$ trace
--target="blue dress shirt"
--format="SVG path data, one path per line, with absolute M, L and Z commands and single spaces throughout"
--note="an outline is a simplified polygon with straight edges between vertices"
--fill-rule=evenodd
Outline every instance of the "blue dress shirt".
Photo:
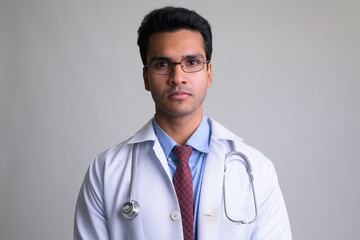
M 209 145 L 211 132 L 211 128 L 209 123 L 207 117 L 203 116 L 203 118 L 200 124 L 193 134 L 188 140 L 185 145 L 193 147 L 193 150 L 188 163 L 191 170 L 193 183 L 193 192 L 194 214 L 194 238 L 196 240 L 198 207 L 200 199 L 200 194 L 203 172 L 205 164 L 206 157 L 209 152 Z M 162 130 L 156 121 L 154 116 L 152 121 L 155 132 L 158 138 L 164 152 L 168 160 L 168 164 L 170 173 L 173 180 L 175 172 L 179 161 L 176 156 L 173 150 L 172 150 L 174 146 L 179 145 L 169 136 Z

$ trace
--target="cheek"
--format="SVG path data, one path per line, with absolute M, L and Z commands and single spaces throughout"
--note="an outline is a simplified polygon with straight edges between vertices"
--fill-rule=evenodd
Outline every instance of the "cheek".
M 195 101 L 202 102 L 203 102 L 206 96 L 208 87 L 208 82 L 203 80 L 203 82 L 199 83 L 195 86 L 194 87 L 194 92 L 196 92 L 197 100 Z
M 205 76 L 205 74 L 201 76 L 202 77 L 197 80 L 199 81 L 196 81 L 197 85 L 196 83 L 196 88 L 197 88 L 199 92 L 206 92 L 207 90 L 211 85 L 211 80 L 209 79 L 207 73 Z
M 151 82 L 149 86 L 152 97 L 154 100 L 159 99 L 161 99 L 163 97 L 164 93 L 163 87 L 161 85 L 155 84 L 153 83 L 155 82 Z

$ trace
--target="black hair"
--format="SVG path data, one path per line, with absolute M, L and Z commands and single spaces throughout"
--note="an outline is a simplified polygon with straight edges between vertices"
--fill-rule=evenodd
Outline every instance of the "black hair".
M 163 7 L 165 8 L 156 9 L 147 14 L 144 18 L 138 30 L 138 38 L 137 43 L 139 47 L 140 51 L 141 58 L 144 65 L 148 64 L 146 62 L 147 49 L 150 36 L 154 33 L 161 32 L 174 32 L 183 29 L 187 29 L 199 32 L 202 36 L 204 41 L 204 48 L 206 55 L 207 60 L 210 61 L 212 53 L 212 38 L 211 27 L 207 20 L 202 17 L 197 13 L 195 11 L 183 8 L 177 7 Z

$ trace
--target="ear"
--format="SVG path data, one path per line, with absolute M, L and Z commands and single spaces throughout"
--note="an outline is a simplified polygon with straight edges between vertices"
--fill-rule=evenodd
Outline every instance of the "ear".
M 143 70 L 143 77 L 145 89 L 148 91 L 150 91 L 150 87 L 148 77 L 148 71 L 146 67 L 144 67 Z
M 208 89 L 212 84 L 212 66 L 211 61 L 209 64 L 208 62 L 207 71 L 208 77 L 207 84 Z

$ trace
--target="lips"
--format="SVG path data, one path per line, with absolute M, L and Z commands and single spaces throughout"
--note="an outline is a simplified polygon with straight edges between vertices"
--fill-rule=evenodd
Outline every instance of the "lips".
M 185 99 L 191 95 L 189 92 L 180 90 L 181 91 L 174 91 L 169 94 L 169 98 L 174 99 Z

